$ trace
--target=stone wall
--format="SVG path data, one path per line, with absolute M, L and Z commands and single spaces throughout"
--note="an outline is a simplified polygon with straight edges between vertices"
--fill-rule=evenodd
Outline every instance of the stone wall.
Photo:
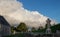
M 60 37 L 60 34 L 55 34 L 57 33 L 53 34 L 39 34 L 35 35 L 30 33 L 24 33 L 24 36 L 27 37 Z

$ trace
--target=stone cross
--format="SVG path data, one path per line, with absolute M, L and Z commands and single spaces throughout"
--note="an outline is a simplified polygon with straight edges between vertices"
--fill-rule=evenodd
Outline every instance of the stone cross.
M 51 20 L 48 18 L 46 21 L 47 25 L 46 33 L 49 34 L 51 33 L 51 28 L 50 30 L 51 24 L 50 25 Z
M 47 26 L 49 29 L 51 25 L 51 23 L 50 25 L 51 21 L 49 18 L 46 20 Z

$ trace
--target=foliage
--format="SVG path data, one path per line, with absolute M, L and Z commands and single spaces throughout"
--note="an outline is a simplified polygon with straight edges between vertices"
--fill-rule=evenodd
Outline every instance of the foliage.
M 11 29 L 11 33 L 15 32 L 14 31 L 14 27 L 12 25 Z
M 41 27 L 40 27 L 37 29 L 36 30 L 33 26 L 32 31 L 33 32 L 37 33 L 35 32 L 40 33 L 44 33 L 45 32 L 45 28 Z
M 45 28 L 43 28 L 42 26 L 38 28 L 37 32 L 40 32 L 44 33 L 45 32 Z
M 33 26 L 31 30 L 33 32 L 35 32 L 36 30 Z
M 57 25 L 51 26 L 51 28 L 52 32 L 56 32 L 56 30 L 60 30 L 60 24 L 55 24 Z
M 25 23 L 21 22 L 19 25 L 18 27 L 17 25 L 17 30 L 21 31 L 22 32 L 26 32 L 27 31 L 27 27 Z
M 60 30 L 60 24 L 56 24 L 56 25 L 50 27 L 52 32 L 55 33 L 57 31 L 55 30 Z M 47 27 L 47 24 L 46 24 L 44 29 L 38 29 L 38 32 L 45 32 Z
M 45 29 L 47 29 L 47 23 L 45 26 Z

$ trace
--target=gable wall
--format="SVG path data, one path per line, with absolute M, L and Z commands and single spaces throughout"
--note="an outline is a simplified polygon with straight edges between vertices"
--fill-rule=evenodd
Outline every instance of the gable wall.
M 2 25 L 2 34 L 3 36 L 10 35 L 11 34 L 11 30 L 10 26 Z

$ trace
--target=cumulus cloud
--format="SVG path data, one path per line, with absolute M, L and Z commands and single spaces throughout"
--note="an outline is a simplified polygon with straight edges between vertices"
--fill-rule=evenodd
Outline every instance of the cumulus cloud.
M 18 26 L 16 25 L 19 24 L 20 22 L 24 22 L 28 25 L 27 26 L 33 27 L 44 26 L 46 23 L 46 21 L 48 17 L 45 16 L 41 14 L 37 11 L 30 11 L 24 8 L 22 3 L 16 0 L 0 0 L 0 15 L 3 15 L 8 21 L 9 23 L 10 21 L 10 24 Z M 55 23 L 54 20 L 53 22 Z

